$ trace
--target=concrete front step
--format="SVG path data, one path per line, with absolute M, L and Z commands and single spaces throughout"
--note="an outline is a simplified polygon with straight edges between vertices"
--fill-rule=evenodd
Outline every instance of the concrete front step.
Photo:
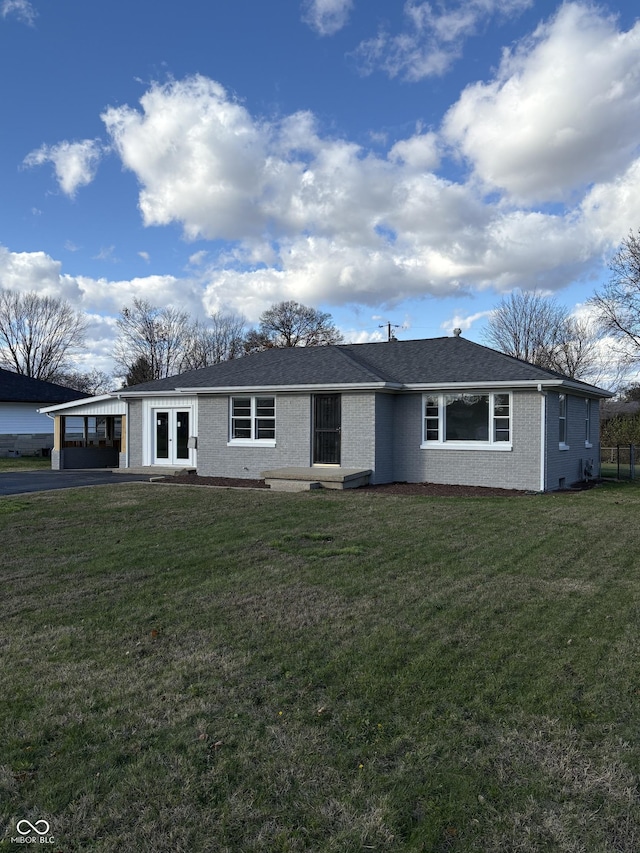
M 260 474 L 272 490 L 295 491 L 303 491 L 321 488 L 341 490 L 351 488 L 357 488 L 368 484 L 371 473 L 371 469 L 348 469 L 336 467 L 318 467 L 309 468 L 299 467 L 289 467 L 264 471 Z

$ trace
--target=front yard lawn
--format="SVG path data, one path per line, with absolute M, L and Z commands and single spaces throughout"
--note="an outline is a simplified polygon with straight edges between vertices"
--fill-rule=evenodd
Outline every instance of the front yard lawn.
M 0 638 L 0 849 L 14 849 L 18 821 L 48 821 L 56 851 L 269 851 L 407 851 L 603 853 L 640 850 L 640 741 L 639 614 L 640 488 L 634 484 L 610 484 L 576 494 L 502 498 L 421 498 L 327 492 L 290 494 L 135 483 L 0 499 L 2 621 Z

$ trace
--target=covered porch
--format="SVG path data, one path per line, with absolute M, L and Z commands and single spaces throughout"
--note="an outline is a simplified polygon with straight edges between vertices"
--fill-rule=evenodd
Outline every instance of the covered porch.
M 51 455 L 53 469 L 58 470 L 101 468 L 115 469 L 126 466 L 126 402 L 109 396 L 77 403 L 66 404 L 42 410 L 54 419 L 54 443 Z

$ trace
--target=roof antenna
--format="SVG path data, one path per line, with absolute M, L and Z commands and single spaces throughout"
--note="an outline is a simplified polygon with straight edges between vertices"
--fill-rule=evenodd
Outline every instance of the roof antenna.
M 459 328 L 454 328 L 453 330 L 453 334 L 456 338 L 461 336 L 461 334 L 462 330 Z

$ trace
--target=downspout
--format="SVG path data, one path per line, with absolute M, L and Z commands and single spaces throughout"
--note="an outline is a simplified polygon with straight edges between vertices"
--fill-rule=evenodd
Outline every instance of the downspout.
M 546 491 L 545 470 L 547 437 L 546 406 L 547 392 L 543 390 L 542 383 L 538 383 L 538 391 L 541 396 L 541 428 L 540 432 L 541 436 L 540 457 L 540 492 Z

